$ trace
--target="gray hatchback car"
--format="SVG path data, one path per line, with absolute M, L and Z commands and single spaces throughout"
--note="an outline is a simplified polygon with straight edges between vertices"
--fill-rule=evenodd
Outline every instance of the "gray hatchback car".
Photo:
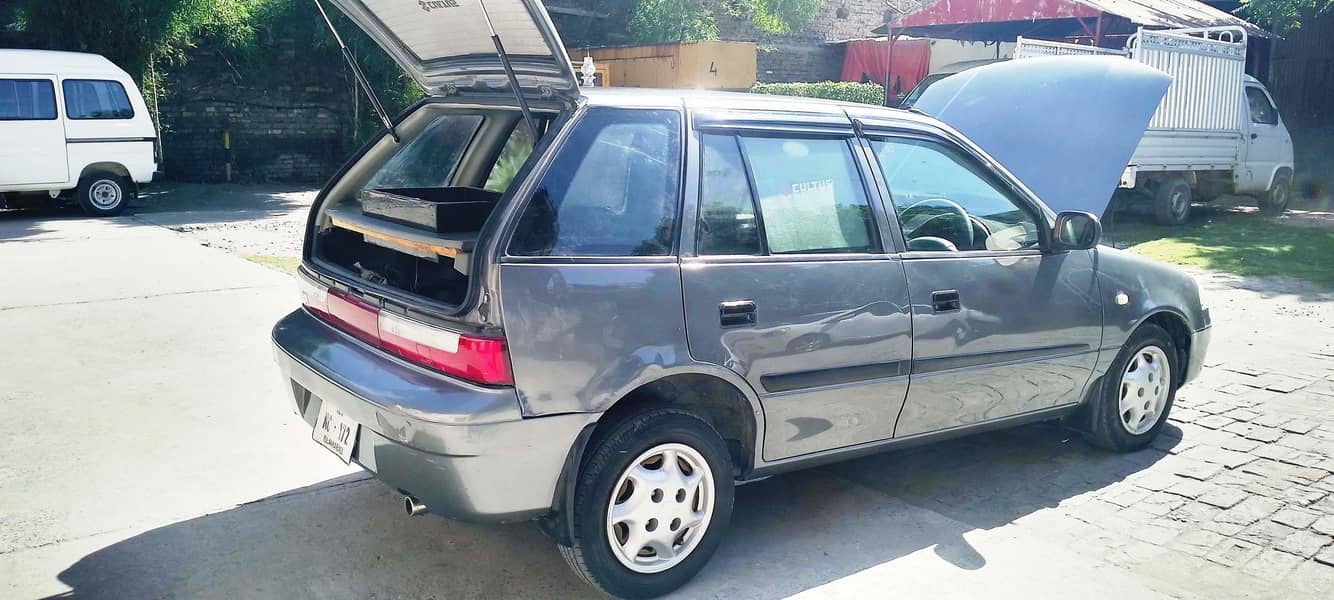
M 1199 373 L 1211 324 L 1192 279 L 1168 268 L 1098 244 L 1101 225 L 1089 211 L 1051 211 L 1049 203 L 1100 211 L 1165 86 L 1158 74 L 1137 65 L 1069 58 L 986 67 L 930 93 L 916 105 L 936 115 L 804 99 L 672 91 L 580 89 L 547 15 L 537 0 L 489 0 L 490 19 L 512 55 L 513 78 L 488 44 L 487 24 L 476 1 L 417 2 L 335 1 L 431 93 L 357 154 L 318 196 L 309 221 L 299 279 L 304 305 L 274 326 L 276 354 L 296 412 L 312 425 L 314 440 L 402 492 L 406 510 L 480 522 L 538 521 L 582 578 L 613 596 L 648 597 L 670 592 L 698 573 L 719 545 L 733 510 L 734 485 L 782 472 L 998 427 L 1062 418 L 1098 445 L 1118 452 L 1145 448 L 1162 429 L 1177 389 Z M 1092 135 L 1025 142 L 1016 125 L 1091 87 L 1105 100 L 1070 110 L 1099 110 Z M 979 118 L 978 99 L 1010 97 L 1018 85 L 1025 105 L 991 109 L 1007 118 Z M 526 120 L 510 81 L 516 82 L 532 117 Z

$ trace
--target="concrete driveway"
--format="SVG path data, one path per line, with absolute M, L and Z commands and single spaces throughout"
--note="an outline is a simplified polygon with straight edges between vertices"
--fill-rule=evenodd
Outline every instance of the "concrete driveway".
M 201 242 L 198 231 L 226 216 L 160 211 L 107 220 L 85 220 L 63 212 L 0 215 L 0 440 L 0 598 L 31 598 L 72 593 L 78 597 L 357 598 L 584 598 L 591 594 L 564 566 L 552 543 L 530 525 L 479 527 L 431 517 L 406 518 L 395 494 L 310 442 L 308 430 L 291 411 L 270 356 L 268 327 L 297 303 L 291 277 Z M 1334 297 L 1308 289 L 1258 291 L 1251 283 L 1220 278 L 1206 285 L 1218 326 L 1210 373 L 1179 396 L 1180 414 L 1156 448 L 1123 457 L 1100 452 L 1055 425 L 1035 425 L 773 478 L 739 488 L 733 528 L 713 562 L 678 595 L 688 598 L 869 597 L 1194 597 L 1319 598 L 1334 593 L 1333 543 L 1322 530 L 1334 524 L 1334 416 L 1321 399 L 1334 400 L 1329 358 L 1323 358 Z M 1275 328 L 1259 326 L 1249 307 L 1264 306 Z M 1267 443 L 1247 437 L 1261 427 L 1279 432 Z M 1287 417 L 1271 425 L 1246 426 L 1274 415 Z M 271 212 L 289 220 L 299 206 Z

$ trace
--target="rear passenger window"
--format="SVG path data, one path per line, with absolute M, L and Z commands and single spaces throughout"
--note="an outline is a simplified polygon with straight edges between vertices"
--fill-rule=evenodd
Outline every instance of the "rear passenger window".
M 664 256 L 672 252 L 680 183 L 680 115 L 674 110 L 590 109 L 558 152 L 530 200 L 509 244 L 509 254 L 519 256 Z
M 768 250 L 773 254 L 806 253 L 849 253 L 878 251 L 879 246 L 866 191 L 847 142 L 842 139 L 797 139 L 741 137 L 741 143 L 751 168 Z
M 130 119 L 135 115 L 127 94 L 122 84 L 116 81 L 67 79 L 62 82 L 66 106 L 67 118 L 77 120 L 122 119 Z
M 10 121 L 21 120 L 53 120 L 57 118 L 53 83 L 48 80 L 0 79 L 0 120 Z

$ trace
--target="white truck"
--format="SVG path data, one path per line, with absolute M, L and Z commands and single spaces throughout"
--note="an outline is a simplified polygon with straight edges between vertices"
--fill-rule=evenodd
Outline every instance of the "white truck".
M 1237 26 L 1167 30 L 1140 30 L 1129 38 L 1125 51 L 1019 38 L 1013 58 L 1081 54 L 1119 54 L 1165 72 L 1174 79 L 1122 176 L 1121 189 L 1145 193 L 1118 193 L 1119 202 L 1151 200 L 1154 217 L 1159 224 L 1180 225 L 1188 219 L 1192 200 L 1208 201 L 1227 193 L 1254 196 L 1262 213 L 1273 215 L 1285 211 L 1290 198 L 1294 171 L 1292 141 L 1269 93 L 1257 80 L 1244 74 L 1248 34 Z

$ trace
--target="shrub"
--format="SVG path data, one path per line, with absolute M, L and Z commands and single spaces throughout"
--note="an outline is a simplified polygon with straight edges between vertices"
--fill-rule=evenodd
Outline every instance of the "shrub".
M 820 98 L 876 105 L 882 105 L 884 101 L 884 87 L 878 84 L 870 83 L 836 82 L 827 81 L 814 83 L 757 83 L 749 90 L 753 93 Z

